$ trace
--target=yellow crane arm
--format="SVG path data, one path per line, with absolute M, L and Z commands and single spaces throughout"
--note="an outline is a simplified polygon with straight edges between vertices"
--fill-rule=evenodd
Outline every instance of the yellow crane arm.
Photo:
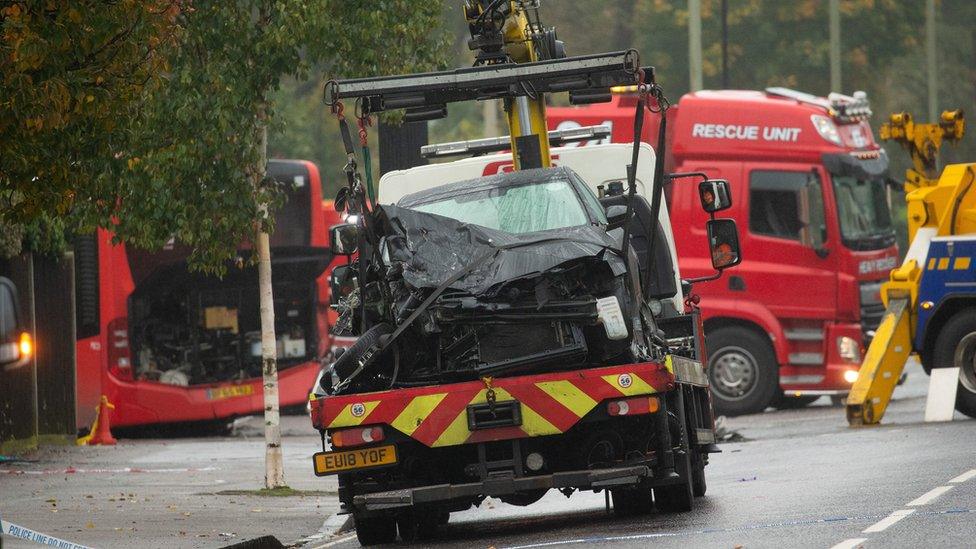
M 541 60 L 538 52 L 546 51 L 549 56 L 557 54 L 549 50 L 555 45 L 554 32 L 530 21 L 528 9 L 537 9 L 537 4 L 528 4 L 520 0 L 505 0 L 499 1 L 481 0 L 467 3 L 464 8 L 465 16 L 472 34 L 472 44 L 482 38 L 479 49 L 492 55 L 478 58 L 489 64 L 514 63 L 527 63 Z M 542 167 L 552 167 L 547 134 L 546 106 L 544 94 L 525 90 L 528 94 L 504 99 L 504 108 L 509 126 L 515 169 Z M 495 34 L 497 41 L 484 40 L 486 34 Z

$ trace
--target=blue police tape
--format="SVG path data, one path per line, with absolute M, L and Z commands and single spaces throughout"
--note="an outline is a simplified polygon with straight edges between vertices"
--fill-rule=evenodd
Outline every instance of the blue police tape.
M 28 528 L 4 521 L 0 518 L 0 537 L 5 536 L 12 538 L 25 540 L 47 546 L 54 547 L 61 549 L 91 549 L 89 547 L 38 532 Z

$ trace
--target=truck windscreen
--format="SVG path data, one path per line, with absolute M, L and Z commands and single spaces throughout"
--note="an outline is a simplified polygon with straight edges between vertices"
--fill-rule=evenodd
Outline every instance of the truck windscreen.
M 832 178 L 838 213 L 839 223 L 844 244 L 853 249 L 860 250 L 881 249 L 891 246 L 896 238 L 892 225 L 886 189 L 883 179 L 878 178 L 860 179 L 850 175 L 839 175 L 833 174 Z
M 443 216 L 493 229 L 520 234 L 589 224 L 589 219 L 575 189 L 569 181 L 558 179 L 548 179 L 538 183 L 514 186 L 498 187 L 458 193 L 446 198 L 440 197 L 436 201 L 410 205 L 410 209 Z

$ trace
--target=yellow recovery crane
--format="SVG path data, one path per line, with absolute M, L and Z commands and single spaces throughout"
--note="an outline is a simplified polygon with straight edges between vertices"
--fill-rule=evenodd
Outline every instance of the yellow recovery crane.
M 846 408 L 848 422 L 852 426 L 878 424 L 883 416 L 908 357 L 917 352 L 927 373 L 934 368 L 961 367 L 955 409 L 976 418 L 976 273 L 973 258 L 976 254 L 976 163 L 949 165 L 938 177 L 936 162 L 939 149 L 944 142 L 955 142 L 962 138 L 964 131 L 963 112 L 944 111 L 938 123 L 917 124 L 908 113 L 893 114 L 880 131 L 882 140 L 895 140 L 910 152 L 914 166 L 907 170 L 905 187 L 910 248 L 901 266 L 893 270 L 881 290 L 886 312 L 864 358 L 858 377 L 848 397 Z

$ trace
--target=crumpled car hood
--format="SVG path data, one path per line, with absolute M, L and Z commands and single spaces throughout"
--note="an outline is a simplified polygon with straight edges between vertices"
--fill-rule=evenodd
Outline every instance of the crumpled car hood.
M 613 250 L 617 245 L 602 227 L 582 226 L 524 234 L 514 234 L 465 223 L 449 218 L 391 205 L 378 206 L 379 233 L 385 235 L 392 243 L 392 258 L 404 263 L 403 279 L 414 288 L 435 288 L 456 273 L 487 255 L 494 255 L 469 273 L 450 285 L 450 289 L 481 295 L 502 283 L 540 274 L 566 263 L 585 258 L 597 258 L 606 261 L 615 276 L 626 273 L 626 264 Z

